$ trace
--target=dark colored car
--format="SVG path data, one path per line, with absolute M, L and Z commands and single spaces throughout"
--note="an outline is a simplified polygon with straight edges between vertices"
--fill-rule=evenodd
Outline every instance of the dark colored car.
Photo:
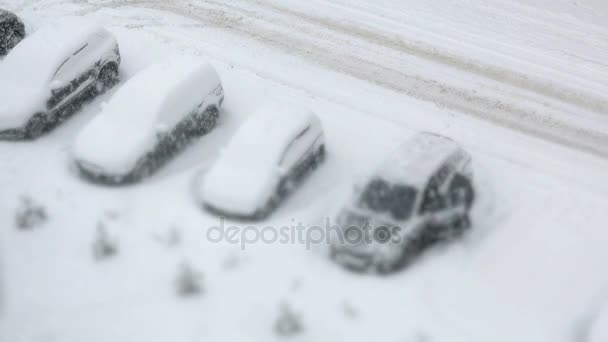
M 462 235 L 470 226 L 469 212 L 474 199 L 474 193 L 472 181 L 471 156 L 450 139 L 432 133 L 422 133 L 400 147 L 384 162 L 369 180 L 356 190 L 352 200 L 338 213 L 337 222 L 341 234 L 332 240 L 331 251 L 332 258 L 347 268 L 360 271 L 376 271 L 380 273 L 389 273 L 400 269 L 408 264 L 428 248 L 440 242 L 452 240 Z
M 14 13 L 1 9 L 0 10 L 0 56 L 3 56 L 9 53 L 25 36 L 25 28 L 23 23 Z

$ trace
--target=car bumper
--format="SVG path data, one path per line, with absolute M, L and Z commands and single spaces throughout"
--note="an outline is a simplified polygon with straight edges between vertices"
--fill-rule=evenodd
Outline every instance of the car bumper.
M 331 257 L 339 264 L 352 271 L 359 272 L 366 272 L 370 270 L 374 264 L 374 256 L 371 254 L 357 254 L 347 251 L 349 250 L 338 249 L 332 247 Z
M 256 211 L 251 213 L 239 213 L 219 208 L 208 203 L 203 203 L 203 208 L 207 211 L 217 216 L 222 217 L 233 220 L 240 221 L 260 221 L 264 219 L 268 216 L 268 213 L 264 213 L 260 211 Z
M 136 177 L 133 173 L 125 174 L 113 174 L 105 172 L 104 170 L 94 165 L 85 162 L 77 161 L 76 164 L 80 175 L 84 178 L 91 182 L 96 183 L 107 185 L 124 185 L 132 183 L 138 181 L 140 177 Z

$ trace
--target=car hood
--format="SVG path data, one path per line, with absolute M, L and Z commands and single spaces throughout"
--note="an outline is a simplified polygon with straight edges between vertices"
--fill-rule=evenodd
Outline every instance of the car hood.
M 202 197 L 205 204 L 209 205 L 218 210 L 239 215 L 251 215 L 268 203 L 275 190 L 278 178 L 276 170 L 258 170 L 254 167 L 250 168 L 244 168 L 222 163 L 218 163 L 206 174 L 202 187 Z
M 147 153 L 154 149 L 157 139 L 154 133 L 149 131 L 135 129 L 129 126 L 113 125 L 104 114 L 100 114 L 79 133 L 73 146 L 73 151 L 74 159 L 86 168 L 94 168 L 90 171 L 102 172 L 104 175 L 117 176 L 123 176 L 129 174 L 136 166 L 139 160 Z
M 33 115 L 38 112 L 42 112 L 46 111 L 45 101 L 50 97 L 50 93 L 46 87 L 38 87 L 28 86 L 7 82 L 0 80 L 0 94 L 2 94 L 2 100 L 0 100 L 0 130 L 22 128 Z M 2 71 L 0 67 L 0 76 Z

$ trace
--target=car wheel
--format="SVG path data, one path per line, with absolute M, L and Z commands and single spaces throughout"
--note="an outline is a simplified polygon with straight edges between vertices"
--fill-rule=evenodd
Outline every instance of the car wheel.
M 460 174 L 457 174 L 452 181 L 450 185 L 449 195 L 452 203 L 457 204 L 464 202 L 465 207 L 468 211 L 470 209 L 473 203 L 475 195 L 472 185 L 469 179 L 464 176 Z
M 318 149 L 316 154 L 315 157 L 313 165 L 315 169 L 317 167 L 325 160 L 326 154 L 325 149 L 325 145 L 321 145 Z
M 119 74 L 117 66 L 114 64 L 107 64 L 99 72 L 95 86 L 98 93 L 104 93 L 118 83 L 119 79 Z
M 273 204 L 269 203 L 267 205 L 262 208 L 257 210 L 251 218 L 255 221 L 261 221 L 265 219 L 269 216 L 273 209 L 272 210 L 272 205 Z
M 270 198 L 264 207 L 257 212 L 256 217 L 257 220 L 263 220 L 269 217 L 276 209 L 279 205 L 282 199 L 281 195 L 275 194 Z
M 396 265 L 389 262 L 381 262 L 376 265 L 376 272 L 381 275 L 387 275 L 395 272 L 398 271 L 398 267 Z
M 44 133 L 47 126 L 48 125 L 47 118 L 43 113 L 36 113 L 28 122 L 26 128 L 26 137 L 30 139 L 35 139 L 39 137 Z
M 419 239 L 411 239 L 413 240 L 406 241 L 403 245 L 402 251 L 397 261 L 393 263 L 391 268 L 391 272 L 395 272 L 401 270 L 405 268 L 412 263 L 415 259 L 417 257 L 421 254 L 423 248 L 421 248 L 423 242 Z
M 138 181 L 145 178 L 150 176 L 153 172 L 154 167 L 153 165 L 154 163 L 150 157 L 146 156 L 144 156 L 138 165 L 133 173 L 133 178 L 132 176 L 133 181 Z
M 204 115 L 203 118 L 202 133 L 207 133 L 211 131 L 216 126 L 218 118 L 219 118 L 219 110 L 215 107 L 210 107 L 210 108 L 206 110 Z
M 209 132 L 216 126 L 217 120 L 219 116 L 219 111 L 216 107 L 212 106 L 213 107 L 208 107 L 202 112 L 197 112 L 192 115 L 187 130 L 189 135 L 194 136 L 200 136 L 205 134 Z
M 447 238 L 448 240 L 452 240 L 460 237 L 471 227 L 471 223 L 469 215 L 465 213 L 457 218 L 453 223 L 451 227 L 449 236 Z
M 7 52 L 14 48 L 24 37 L 23 36 L 20 32 L 16 31 L 14 31 L 12 35 L 8 38 L 7 42 L 6 51 Z

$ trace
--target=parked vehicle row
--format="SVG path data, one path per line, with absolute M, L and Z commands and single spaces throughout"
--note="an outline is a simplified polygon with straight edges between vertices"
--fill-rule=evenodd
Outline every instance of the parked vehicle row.
M 330 254 L 335 261 L 349 269 L 390 273 L 404 267 L 431 246 L 461 236 L 471 225 L 469 214 L 474 198 L 471 157 L 451 139 L 431 133 L 421 133 L 395 150 L 370 178 L 356 186 L 351 198 L 337 215 L 337 224 L 345 237 L 351 228 L 371 230 L 373 239 L 356 241 L 333 240 Z M 150 66 L 132 77 L 117 90 L 100 112 L 77 135 L 73 148 L 74 163 L 82 177 L 94 182 L 114 185 L 136 182 L 152 174 L 192 142 L 213 130 L 220 116 L 225 94 L 219 75 L 209 63 L 194 57 L 181 57 Z M 79 21 L 65 21 L 39 30 L 17 44 L 0 65 L 0 92 L 5 97 L 0 106 L 0 139 L 35 139 L 54 127 L 89 99 L 104 92 L 118 83 L 121 58 L 117 41 L 111 33 L 101 27 Z M 270 103 L 257 110 L 241 125 L 196 190 L 202 206 L 210 213 L 241 220 L 262 220 L 272 214 L 326 159 L 325 135 L 319 118 L 308 110 L 290 105 Z

